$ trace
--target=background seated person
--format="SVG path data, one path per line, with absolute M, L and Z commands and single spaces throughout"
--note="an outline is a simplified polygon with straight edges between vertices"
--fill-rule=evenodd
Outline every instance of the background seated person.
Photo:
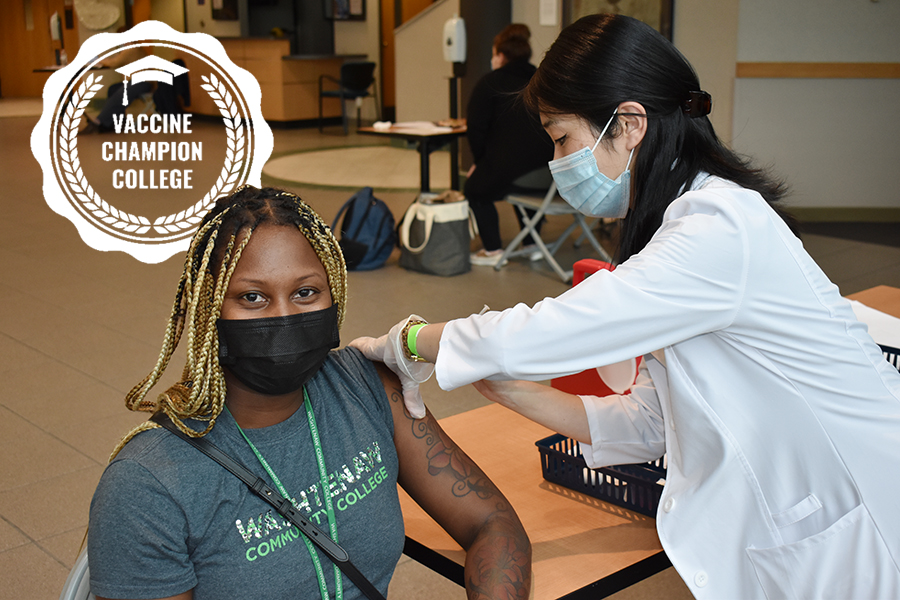
M 85 128 L 80 131 L 81 134 L 102 133 L 112 132 L 114 128 L 113 115 L 123 115 L 128 107 L 122 103 L 125 92 L 123 81 L 110 85 L 107 91 L 107 98 L 102 109 L 97 117 L 92 117 L 85 112 L 85 117 L 88 122 Z M 148 47 L 130 47 L 114 54 L 99 62 L 97 66 L 116 69 L 150 55 Z M 153 82 L 145 81 L 129 84 L 128 91 L 130 103 L 153 91 Z M 122 26 L 116 33 L 122 33 L 128 29 Z
M 473 90 L 467 109 L 467 138 L 475 162 L 469 170 L 464 192 L 477 221 L 483 249 L 471 255 L 471 264 L 489 266 L 495 265 L 503 253 L 498 213 L 495 204 L 511 192 L 514 180 L 547 164 L 553 157 L 552 143 L 542 128 L 537 114 L 529 112 L 517 95 L 529 82 L 536 69 L 529 61 L 532 54 L 529 28 L 523 24 L 510 24 L 494 38 L 492 53 L 492 71 L 480 79 Z M 525 246 L 534 243 L 530 236 L 522 240 Z M 522 220 L 518 211 L 514 211 L 521 226 Z
M 469 598 L 528 598 L 530 585 L 530 544 L 517 516 L 495 485 L 446 435 L 430 413 L 416 421 L 405 410 L 400 382 L 384 365 L 371 363 L 352 347 L 331 351 L 339 345 L 338 330 L 346 310 L 347 274 L 340 248 L 327 225 L 299 198 L 283 191 L 246 187 L 218 201 L 202 223 L 189 248 L 157 366 L 125 398 L 129 410 L 166 413 L 187 434 L 205 437 L 281 491 L 301 512 L 344 547 L 359 570 L 385 595 L 405 541 L 397 482 L 466 550 L 465 579 Z M 172 598 L 183 599 L 264 598 L 268 600 L 331 597 L 341 580 L 345 598 L 361 598 L 360 591 L 314 548 L 308 551 L 303 536 L 229 471 L 150 421 L 131 431 L 115 450 L 92 500 L 88 543 L 92 591 L 100 598 Z M 147 395 L 163 374 L 183 333 L 187 336 L 187 362 L 180 380 L 153 401 Z M 326 476 L 320 475 L 314 431 L 318 432 Z M 320 562 L 325 580 L 317 579 L 315 561 Z

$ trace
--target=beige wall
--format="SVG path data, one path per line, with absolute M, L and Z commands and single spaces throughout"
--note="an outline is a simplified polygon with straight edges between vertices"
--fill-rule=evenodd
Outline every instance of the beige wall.
M 459 0 L 440 0 L 395 30 L 396 66 L 396 120 L 400 122 L 424 120 L 434 121 L 449 117 L 449 78 L 452 74 L 452 65 L 444 60 L 441 42 L 444 23 L 459 12 Z
M 512 22 L 527 24 L 532 34 L 531 42 L 533 53 L 532 64 L 539 65 L 546 51 L 559 34 L 561 19 L 561 4 L 559 0 L 554 0 L 556 5 L 556 19 L 557 25 L 540 25 L 540 0 L 512 0 Z
M 379 78 L 380 68 L 380 3 L 376 0 L 364 0 L 366 4 L 366 21 L 335 21 L 334 26 L 334 37 L 335 53 L 341 55 L 365 55 L 368 61 L 376 62 L 376 83 L 378 87 L 379 104 L 382 104 L 383 92 Z M 374 102 L 367 100 L 362 105 L 362 119 L 367 120 L 374 120 L 377 116 Z
M 703 89 L 711 94 L 713 101 L 713 108 L 710 119 L 718 135 L 725 143 L 730 144 L 733 136 L 732 132 L 735 71 L 737 55 L 739 0 L 677 0 L 674 4 L 673 27 L 673 42 L 693 66 Z
M 753 157 L 762 165 L 769 165 L 790 184 L 790 206 L 804 210 L 807 219 L 897 218 L 900 212 L 900 119 L 895 115 L 900 101 L 900 78 L 860 77 L 867 69 L 849 70 L 854 77 L 805 77 L 796 69 L 787 69 L 788 77 L 744 77 L 736 79 L 734 109 L 734 148 Z M 740 0 L 737 63 L 875 63 L 887 66 L 900 63 L 900 35 L 896 32 L 900 19 L 900 3 L 894 1 L 796 0 L 786 3 L 775 0 Z

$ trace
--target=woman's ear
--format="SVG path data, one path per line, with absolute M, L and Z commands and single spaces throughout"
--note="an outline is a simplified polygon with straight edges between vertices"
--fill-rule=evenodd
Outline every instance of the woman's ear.
M 620 104 L 617 109 L 619 116 L 620 127 L 626 144 L 626 149 L 629 151 L 638 146 L 645 136 L 647 129 L 647 120 L 646 111 L 641 104 L 633 101 L 628 101 Z
M 497 52 L 495 47 L 492 54 L 491 64 L 492 70 L 498 69 L 504 66 L 509 62 L 505 54 L 501 52 Z

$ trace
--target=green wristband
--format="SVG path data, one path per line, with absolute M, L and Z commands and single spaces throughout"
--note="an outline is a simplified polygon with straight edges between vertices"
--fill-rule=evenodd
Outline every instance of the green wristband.
M 421 359 L 417 351 L 417 335 L 420 329 L 426 326 L 426 324 L 416 324 L 409 328 L 407 335 L 407 346 L 413 357 Z

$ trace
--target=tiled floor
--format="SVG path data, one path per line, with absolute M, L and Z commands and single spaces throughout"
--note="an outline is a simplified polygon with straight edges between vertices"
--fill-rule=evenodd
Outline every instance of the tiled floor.
M 53 213 L 42 200 L 40 170 L 29 149 L 29 139 L 36 117 L 9 117 L 0 121 L 0 352 L 0 600 L 43 600 L 56 598 L 77 553 L 85 531 L 89 500 L 111 449 L 126 430 L 145 417 L 126 412 L 122 400 L 126 391 L 146 374 L 156 359 L 181 265 L 179 256 L 157 265 L 143 264 L 122 253 L 102 253 L 86 247 L 69 221 Z M 446 279 L 416 274 L 398 268 L 396 254 L 382 270 L 351 273 L 349 313 L 342 335 L 345 342 L 361 334 L 379 334 L 412 311 L 436 321 L 479 311 L 485 303 L 497 309 L 558 294 L 566 288 L 543 263 L 513 262 L 501 271 L 476 267 L 468 274 Z M 846 294 L 881 283 L 900 286 L 900 248 L 809 234 L 806 246 Z M 398 567 L 391 594 L 398 598 L 463 598 L 463 591 L 404 557 Z M 308 130 L 275 130 L 275 152 L 374 142 Z M 472 388 L 443 394 L 430 382 L 425 392 L 430 406 L 438 416 L 448 416 L 485 403 Z M 617 598 L 685 598 L 687 591 L 671 569 L 621 594 Z M 294 188 L 329 220 L 350 193 L 337 190 Z M 409 192 L 375 191 L 399 216 L 413 197 Z M 503 206 L 503 233 L 508 240 L 516 225 L 510 209 Z M 583 253 L 566 248 L 561 257 L 570 264 Z M 178 372 L 182 359 L 177 355 L 172 367 Z

